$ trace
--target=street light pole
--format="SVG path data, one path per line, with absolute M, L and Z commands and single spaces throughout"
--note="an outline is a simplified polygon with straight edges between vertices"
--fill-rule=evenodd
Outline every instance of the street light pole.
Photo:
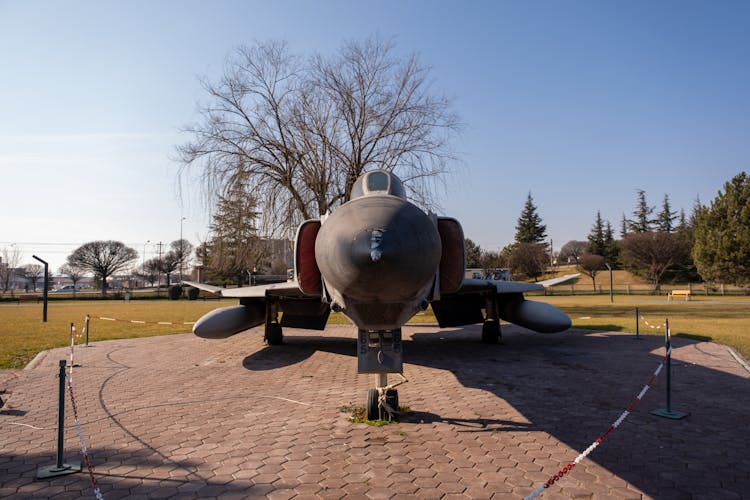
M 43 322 L 47 322 L 48 298 L 48 263 L 35 255 L 31 255 L 34 259 L 40 262 L 44 265 L 44 275 L 43 298 Z
M 186 219 L 186 217 L 181 217 L 180 226 L 180 264 L 179 273 L 180 283 L 182 283 L 183 277 L 183 267 L 184 255 L 183 232 L 183 223 Z
M 150 243 L 150 240 L 148 240 L 144 243 L 143 248 L 142 261 L 142 265 L 145 266 L 146 256 L 146 248 L 148 243 Z
M 146 274 L 145 266 L 146 256 L 146 248 L 148 243 L 150 243 L 150 240 L 148 240 L 144 243 L 143 247 L 142 262 L 142 269 L 143 275 L 145 278 Z M 145 279 L 144 277 L 144 281 L 143 288 L 147 288 Z

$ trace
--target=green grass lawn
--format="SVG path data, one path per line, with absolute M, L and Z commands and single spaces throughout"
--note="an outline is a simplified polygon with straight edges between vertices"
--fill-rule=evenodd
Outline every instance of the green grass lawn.
M 42 304 L 0 304 L 0 369 L 22 368 L 40 351 L 70 344 L 70 323 L 74 323 L 78 332 L 82 332 L 86 314 L 91 315 L 90 342 L 191 332 L 191 325 L 159 325 L 158 322 L 193 322 L 211 309 L 238 304 L 237 300 L 226 299 L 219 301 L 76 301 L 50 302 L 47 323 L 42 322 Z M 672 335 L 712 341 L 732 346 L 746 358 L 750 358 L 750 297 L 697 297 L 688 302 L 680 301 L 667 302 L 663 297 L 647 296 L 615 296 L 614 303 L 610 303 L 607 295 L 575 296 L 531 297 L 552 304 L 562 309 L 571 317 L 574 327 L 596 330 L 634 332 L 636 327 L 635 308 L 639 308 L 640 313 L 650 324 L 658 324 L 669 318 Z M 415 316 L 411 323 L 435 323 L 435 319 L 429 310 Z M 342 314 L 332 314 L 329 323 L 340 324 L 350 323 Z M 651 330 L 641 321 L 640 330 L 642 334 L 663 335 L 663 330 Z M 145 321 L 146 324 L 97 320 L 98 317 Z

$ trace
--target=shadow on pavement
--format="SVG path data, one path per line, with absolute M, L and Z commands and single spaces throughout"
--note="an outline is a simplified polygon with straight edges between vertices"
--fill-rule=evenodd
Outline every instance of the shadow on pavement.
M 642 335 L 639 341 L 629 334 L 615 334 L 584 330 L 573 330 L 561 334 L 539 335 L 514 327 L 504 328 L 502 345 L 481 344 L 479 326 L 451 330 L 423 329 L 404 341 L 404 363 L 450 371 L 464 387 L 484 390 L 509 403 L 528 420 L 529 424 L 488 417 L 467 420 L 450 415 L 437 415 L 414 407 L 404 422 L 415 424 L 450 423 L 467 432 L 538 430 L 550 434 L 574 450 L 583 451 L 605 432 L 632 402 L 662 361 L 663 337 Z M 682 360 L 672 364 L 672 408 L 691 413 L 687 419 L 677 421 L 652 416 L 649 411 L 665 407 L 665 377 L 663 373 L 630 416 L 588 458 L 652 496 L 660 498 L 682 498 L 705 495 L 726 498 L 741 498 L 750 488 L 750 438 L 742 429 L 749 416 L 750 386 L 749 379 Z M 319 350 L 351 357 L 354 364 L 356 340 L 325 337 L 296 337 L 290 335 L 285 346 L 267 347 L 245 358 L 243 364 L 249 370 L 271 369 L 303 361 Z M 676 359 L 681 349 L 701 348 L 695 339 L 673 339 Z M 402 404 L 410 404 L 402 394 Z

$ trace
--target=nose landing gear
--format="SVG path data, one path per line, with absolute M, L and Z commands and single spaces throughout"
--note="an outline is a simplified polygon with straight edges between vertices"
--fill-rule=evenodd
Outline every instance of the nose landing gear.
M 387 385 L 387 373 L 378 373 L 378 386 L 368 390 L 366 410 L 368 420 L 390 420 L 398 417 L 399 407 L 399 402 L 398 393 L 396 389 Z
M 403 370 L 403 354 L 401 344 L 401 329 L 385 331 L 374 331 L 358 330 L 358 373 L 373 373 L 378 375 L 377 386 L 368 390 L 366 409 L 368 420 L 384 419 L 386 415 L 389 420 L 397 416 L 399 407 L 398 396 L 395 386 L 404 382 L 388 386 L 388 373 L 396 373 L 400 375 Z

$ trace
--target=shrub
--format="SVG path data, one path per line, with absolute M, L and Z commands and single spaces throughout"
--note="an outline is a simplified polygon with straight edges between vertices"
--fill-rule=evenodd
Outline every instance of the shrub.
M 181 285 L 172 285 L 168 290 L 168 296 L 170 300 L 178 300 L 181 298 L 183 290 Z

